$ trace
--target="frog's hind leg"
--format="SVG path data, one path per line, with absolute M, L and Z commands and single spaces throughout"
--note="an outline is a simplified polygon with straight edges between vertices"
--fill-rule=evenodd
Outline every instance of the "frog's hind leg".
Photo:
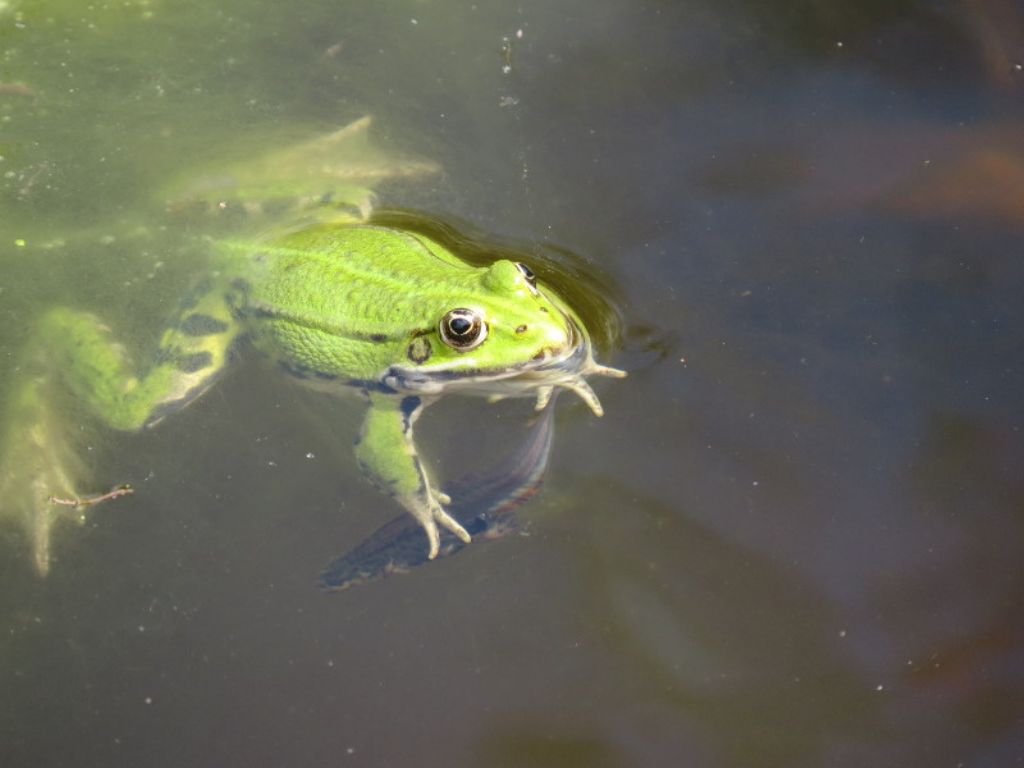
M 210 290 L 187 303 L 161 338 L 155 363 L 146 370 L 137 371 L 123 346 L 114 341 L 111 331 L 95 315 L 66 308 L 51 309 L 40 320 L 22 358 L 7 403 L 3 439 L 0 443 L 0 517 L 19 522 L 33 543 L 35 566 L 40 573 L 46 573 L 50 563 L 50 535 L 56 521 L 63 517 L 83 521 L 85 508 L 96 500 L 120 493 L 83 497 L 81 488 L 89 483 L 83 436 L 90 420 L 117 430 L 130 431 L 155 424 L 166 414 L 187 404 L 208 388 L 226 362 L 237 331 L 224 293 Z
M 151 427 L 168 415 L 186 406 L 208 390 L 226 368 L 238 337 L 238 325 L 232 309 L 238 300 L 233 291 L 204 283 L 196 287 L 191 297 L 183 303 L 176 319 L 163 333 L 159 348 L 157 369 L 166 369 L 166 382 L 145 419 L 144 426 Z
M 123 346 L 113 339 L 110 329 L 93 314 L 62 308 L 51 310 L 44 318 L 38 344 L 49 350 L 47 372 L 60 380 L 66 390 L 91 413 L 114 430 L 131 431 L 156 424 L 167 414 L 183 407 L 205 392 L 225 367 L 237 334 L 237 325 L 231 313 L 229 296 L 207 285 L 201 285 L 195 297 L 186 301 L 162 336 L 152 366 L 138 372 Z

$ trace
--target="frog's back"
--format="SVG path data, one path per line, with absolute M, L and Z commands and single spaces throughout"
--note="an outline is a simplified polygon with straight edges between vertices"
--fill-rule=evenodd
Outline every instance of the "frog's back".
M 344 225 L 319 227 L 290 235 L 258 251 L 256 258 L 268 262 L 258 271 L 262 276 L 251 290 L 250 301 L 254 307 L 308 318 L 310 323 L 340 330 L 354 336 L 391 336 L 408 333 L 413 328 L 437 323 L 433 300 L 446 301 L 452 296 L 470 290 L 483 270 L 467 265 L 443 249 L 410 233 L 371 226 Z
M 468 265 L 435 244 L 407 232 L 366 225 L 324 225 L 293 233 L 251 250 L 253 261 L 243 309 L 252 327 L 254 341 L 291 370 L 304 371 L 320 378 L 335 377 L 359 380 L 376 378 L 382 368 L 382 361 L 403 359 L 410 336 L 431 331 L 436 325 L 440 306 L 447 306 L 453 296 L 470 295 L 483 270 Z

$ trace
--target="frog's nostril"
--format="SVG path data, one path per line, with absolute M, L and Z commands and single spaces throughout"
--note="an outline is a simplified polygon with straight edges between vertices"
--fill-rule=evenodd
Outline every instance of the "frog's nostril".
M 523 324 L 524 325 L 519 325 L 515 330 L 516 335 L 517 334 L 521 334 L 527 331 L 527 325 Z

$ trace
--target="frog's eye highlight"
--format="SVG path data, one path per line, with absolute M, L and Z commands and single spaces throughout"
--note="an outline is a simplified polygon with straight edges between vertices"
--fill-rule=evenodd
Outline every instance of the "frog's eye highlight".
M 522 263 L 516 263 L 516 266 L 524 278 L 529 287 L 536 293 L 536 275 L 528 266 Z
M 487 326 L 480 313 L 470 309 L 458 308 L 450 311 L 442 318 L 439 328 L 441 338 L 444 343 L 458 351 L 466 351 L 476 348 L 487 338 Z

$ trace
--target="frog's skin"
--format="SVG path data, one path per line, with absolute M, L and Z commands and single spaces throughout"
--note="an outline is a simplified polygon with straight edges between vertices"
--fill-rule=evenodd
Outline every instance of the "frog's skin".
M 278 228 L 277 234 L 255 240 L 228 240 L 213 244 L 213 268 L 182 303 L 147 364 L 134 364 L 97 315 L 61 306 L 44 313 L 20 365 L 20 379 L 10 403 L 4 454 L 0 459 L 0 505 L 25 526 L 33 542 L 35 565 L 41 574 L 49 570 L 51 527 L 61 517 L 81 518 L 89 498 L 80 495 L 84 476 L 70 428 L 62 422 L 56 402 L 69 399 L 112 429 L 130 431 L 151 427 L 206 392 L 245 342 L 275 361 L 277 369 L 317 389 L 340 393 L 361 391 L 370 404 L 355 449 L 363 471 L 416 519 L 427 535 L 429 558 L 438 554 L 440 526 L 468 543 L 470 535 L 444 508 L 451 500 L 437 489 L 418 457 L 412 428 L 425 407 L 450 391 L 493 398 L 533 396 L 542 410 L 557 388 L 572 389 L 600 416 L 601 406 L 584 378 L 589 375 L 622 376 L 622 372 L 595 364 L 589 337 L 576 315 L 524 265 L 501 259 L 487 267 L 471 266 L 423 235 L 377 226 L 339 214 L 334 200 L 327 215 L 302 216 L 303 227 Z M 355 182 L 346 191 L 346 205 L 365 213 L 369 190 Z M 323 148 L 323 139 L 302 146 Z

